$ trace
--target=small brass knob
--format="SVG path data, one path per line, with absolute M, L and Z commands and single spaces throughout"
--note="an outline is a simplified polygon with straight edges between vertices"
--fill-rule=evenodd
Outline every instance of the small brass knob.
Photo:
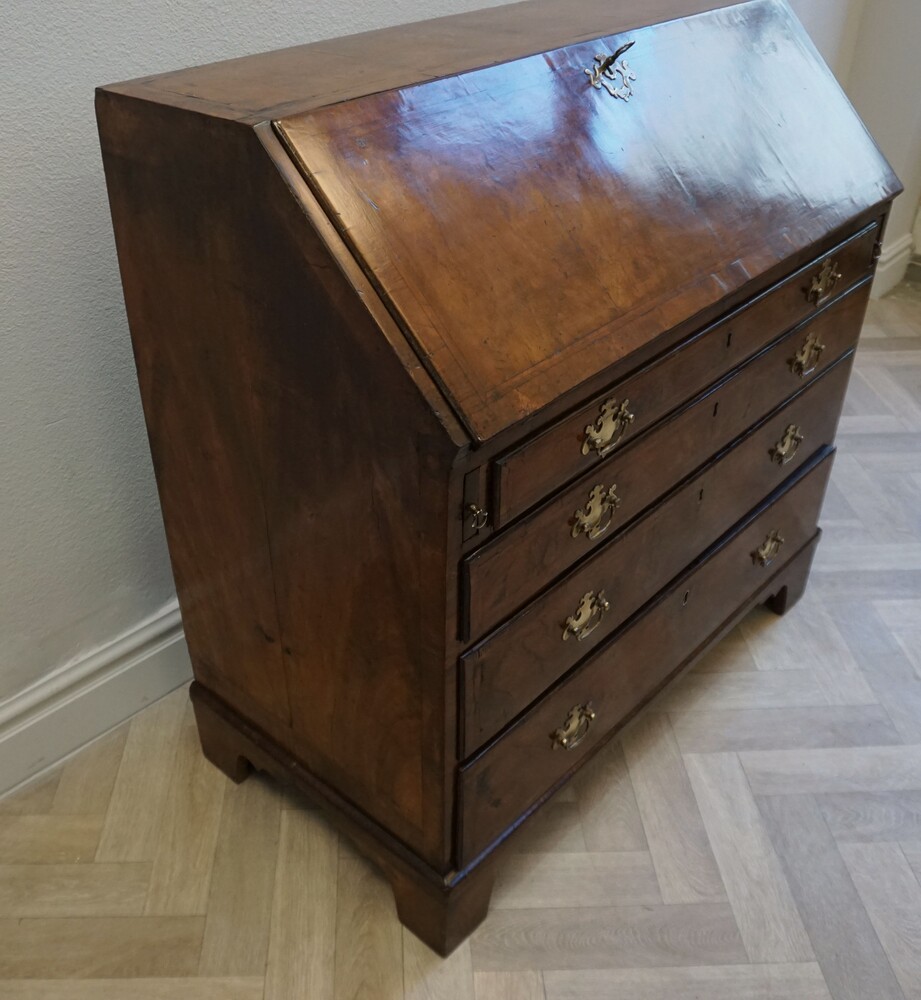
M 478 533 L 488 525 L 489 517 L 489 512 L 475 504 L 471 503 L 467 508 L 467 513 L 471 516 L 470 526 L 474 532 Z

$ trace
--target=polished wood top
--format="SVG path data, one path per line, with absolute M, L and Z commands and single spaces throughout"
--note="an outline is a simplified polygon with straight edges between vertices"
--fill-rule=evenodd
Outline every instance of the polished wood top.
M 531 0 L 346 36 L 162 74 L 104 88 L 158 102 L 183 105 L 215 116 L 253 123 L 392 88 L 398 88 L 518 58 L 568 44 L 729 5 L 733 0 Z
M 475 438 L 484 441 L 535 413 L 565 392 L 607 368 L 899 192 L 897 180 L 789 8 L 779 0 L 757 1 L 557 50 L 411 88 L 392 91 L 286 118 L 276 125 L 321 201 Z M 636 43 L 626 59 L 638 77 L 629 104 L 591 87 L 584 71 L 597 53 L 611 53 L 628 41 Z

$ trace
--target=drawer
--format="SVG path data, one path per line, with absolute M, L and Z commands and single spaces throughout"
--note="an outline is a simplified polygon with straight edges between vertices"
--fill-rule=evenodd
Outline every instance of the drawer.
M 529 711 L 504 736 L 461 769 L 459 781 L 460 864 L 467 864 L 498 838 L 659 687 L 686 660 L 816 535 L 816 524 L 831 467 L 832 454 L 826 450 L 800 471 L 785 492 L 741 523 L 699 562 L 625 625 L 610 642 Z M 555 738 L 583 707 L 588 707 L 595 717 L 585 721 L 565 750 Z M 771 561 L 770 540 L 784 539 Z
M 747 430 L 750 426 L 828 368 L 858 341 L 871 288 L 869 278 L 804 325 L 794 330 L 610 458 L 513 527 L 491 540 L 461 562 L 461 591 L 463 595 L 460 628 L 461 638 L 478 638 L 519 609 L 552 580 L 608 541 L 620 528 Z M 610 497 L 612 490 L 620 505 L 599 513 L 598 529 L 611 522 L 604 535 L 574 530 L 580 510 L 592 515 L 592 496 Z M 824 348 L 814 362 L 801 369 L 798 359 L 808 354 L 811 345 Z
M 463 757 L 468 756 L 509 722 L 590 651 L 603 643 L 620 624 L 653 596 L 738 520 L 739 512 L 752 509 L 819 450 L 833 442 L 853 360 L 852 352 L 792 401 L 763 421 L 732 449 L 708 465 L 526 609 L 462 657 Z M 588 621 L 583 639 L 564 629 L 567 621 L 583 605 L 596 611 Z M 608 610 L 597 600 L 602 593 Z
M 879 227 L 874 223 L 815 261 L 610 389 L 590 404 L 509 453 L 496 459 L 493 475 L 496 490 L 494 526 L 501 527 L 604 458 L 633 439 L 679 405 L 872 272 Z

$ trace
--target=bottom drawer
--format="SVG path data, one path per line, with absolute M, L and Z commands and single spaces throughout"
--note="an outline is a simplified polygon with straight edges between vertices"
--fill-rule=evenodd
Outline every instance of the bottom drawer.
M 686 573 L 627 622 L 608 643 L 538 703 L 506 733 L 460 770 L 460 863 L 465 864 L 481 853 L 645 700 L 737 610 L 813 538 L 832 463 L 832 451 L 826 448 L 796 475 L 782 493 L 750 515 L 719 541 Z

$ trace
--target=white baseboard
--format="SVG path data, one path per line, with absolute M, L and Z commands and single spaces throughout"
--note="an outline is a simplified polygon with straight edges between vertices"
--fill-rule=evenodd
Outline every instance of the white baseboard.
M 909 233 L 892 243 L 887 243 L 883 250 L 878 266 L 877 274 L 873 284 L 872 298 L 880 298 L 887 294 L 903 281 L 914 250 L 914 243 L 913 236 Z
M 176 600 L 106 646 L 63 666 L 25 690 L 0 703 L 0 795 L 8 791 L 46 769 L 192 678 L 191 668 Z

